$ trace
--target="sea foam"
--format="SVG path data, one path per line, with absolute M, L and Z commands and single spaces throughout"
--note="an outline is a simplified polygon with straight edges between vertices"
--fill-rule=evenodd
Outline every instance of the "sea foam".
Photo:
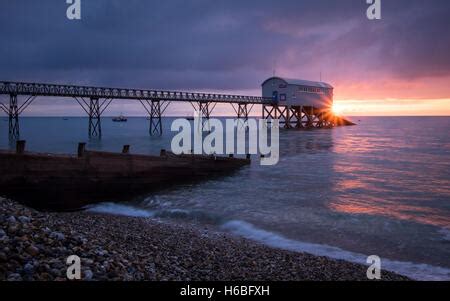
M 112 203 L 101 203 L 101 204 L 90 206 L 86 208 L 86 211 L 90 212 L 101 213 L 105 213 L 107 214 L 118 215 L 136 217 L 153 217 L 154 213 L 150 211 L 130 206 Z
M 256 241 L 269 246 L 296 252 L 303 252 L 319 256 L 323 256 L 335 259 L 343 260 L 355 263 L 366 265 L 366 260 L 369 255 L 347 251 L 333 246 L 318 244 L 303 242 L 287 238 L 281 235 L 258 228 L 248 222 L 234 220 L 225 223 L 220 227 L 224 230 L 245 238 Z M 417 280 L 425 280 L 430 281 L 443 280 L 450 281 L 450 269 L 424 264 L 391 260 L 382 258 L 382 269 L 388 270 Z
M 297 252 L 303 252 L 318 256 L 322 256 L 351 262 L 366 265 L 366 260 L 368 255 L 344 250 L 340 248 L 327 245 L 304 242 L 291 239 L 279 234 L 261 229 L 247 222 L 236 220 L 224 222 L 220 227 L 223 230 L 231 233 L 263 244 L 272 247 Z M 417 280 L 438 281 L 445 280 L 450 281 L 450 269 L 424 264 L 391 260 L 382 258 L 382 269 L 388 270 Z M 112 203 L 103 203 L 97 205 L 89 206 L 85 211 L 117 215 L 148 218 L 153 217 L 157 217 L 159 214 L 155 212 L 131 206 Z M 175 213 L 179 213 L 183 210 L 171 210 Z M 442 233 L 446 237 L 449 233 L 446 231 Z

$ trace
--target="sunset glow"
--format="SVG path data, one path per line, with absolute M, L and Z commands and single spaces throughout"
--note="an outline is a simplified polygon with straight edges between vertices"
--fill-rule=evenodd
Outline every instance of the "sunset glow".
M 334 100 L 333 110 L 336 114 L 346 116 L 450 116 L 450 98 L 444 98 L 442 99 L 391 99 L 369 100 Z
M 335 102 L 332 107 L 332 110 L 335 115 L 342 115 L 343 111 L 344 113 L 345 107 L 339 102 Z
M 1 10 L 5 45 L 0 60 L 3 80 L 101 86 L 218 93 L 261 96 L 261 83 L 274 74 L 281 77 L 327 82 L 334 87 L 334 113 L 345 116 L 382 115 L 394 116 L 450 115 L 450 70 L 448 28 L 449 4 L 445 1 L 430 6 L 427 2 L 387 1 L 383 4 L 383 19 L 375 21 L 367 20 L 364 1 L 359 6 L 349 1 L 285 1 L 281 2 L 259 1 L 253 8 L 249 3 L 223 2 L 223 11 L 217 11 L 217 5 L 202 3 L 204 11 L 188 1 L 180 2 L 177 9 L 190 13 L 174 16 L 170 6 L 160 6 L 155 24 L 148 22 L 147 4 L 123 6 L 118 4 L 108 6 L 108 14 L 98 14 L 98 5 L 88 2 L 84 4 L 86 18 L 79 24 L 59 18 L 61 7 L 33 5 L 33 9 L 24 10 L 20 1 L 11 1 L 7 9 Z M 23 113 L 30 116 L 84 115 L 71 101 L 56 109 L 53 100 L 41 98 Z M 131 102 L 125 106 L 113 105 L 104 112 L 108 115 L 146 115 L 139 106 Z M 167 116 L 191 114 L 190 106 L 171 105 L 166 112 Z M 97 36 L 99 31 L 102 35 L 126 42 L 110 48 Z M 231 115 L 235 113 L 230 106 L 214 112 L 220 115 Z M 41 19 L 34 15 L 52 15 L 51 26 Z M 25 15 L 11 24 L 8 18 L 16 13 Z M 24 47 L 24 42 L 17 38 L 24 35 L 24 29 L 27 34 L 26 42 L 34 47 Z M 261 116 L 261 108 L 256 105 L 251 115 Z M 79 49 L 71 55 L 66 55 L 69 49 Z M 116 22 L 114 27 L 103 27 L 112 21 Z M 55 36 L 62 37 L 58 43 L 53 42 Z M 165 22 L 172 18 L 171 27 Z

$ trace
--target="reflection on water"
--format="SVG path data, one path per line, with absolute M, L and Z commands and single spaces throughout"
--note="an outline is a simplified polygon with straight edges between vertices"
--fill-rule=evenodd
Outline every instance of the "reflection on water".
M 450 268 L 450 249 L 449 245 L 450 215 L 450 118 L 361 118 L 358 126 L 309 131 L 280 131 L 280 163 L 275 166 L 264 167 L 256 160 L 233 176 L 165 191 L 135 200 L 132 205 L 140 210 L 152 212 L 151 216 L 181 219 L 191 222 L 220 225 L 232 221 L 243 221 L 232 225 L 247 225 L 246 230 L 255 228 L 277 233 L 290 240 L 333 246 L 361 254 L 377 254 L 383 258 L 420 263 Z M 52 120 L 44 119 L 24 119 L 22 125 L 22 131 L 30 149 L 42 151 L 75 152 L 77 142 L 85 140 L 87 125 L 87 119 Z M 119 125 L 106 120 L 103 124 L 104 139 L 100 142 L 91 141 L 89 148 L 119 151 L 124 144 L 130 144 L 133 152 L 157 154 L 161 148 L 169 148 L 172 135 L 169 131 L 171 120 L 164 120 L 164 136 L 149 138 L 148 133 L 148 122 L 143 118 L 130 118 L 128 123 Z M 6 147 L 6 130 L 3 126 L 0 142 L 0 147 Z
M 334 152 L 341 155 L 348 154 L 351 149 L 350 160 L 336 161 L 334 167 L 335 180 L 333 186 L 333 191 L 338 197 L 329 203 L 329 208 L 342 213 L 378 215 L 425 224 L 450 228 L 449 199 L 450 194 L 449 159 L 450 150 L 447 135 L 449 127 L 448 118 L 426 118 L 423 125 L 423 118 L 414 118 L 404 119 L 394 128 L 388 127 L 396 119 L 386 118 L 381 118 L 381 122 L 369 118 L 364 125 L 365 131 L 357 130 L 351 135 L 343 135 L 337 134 Z
M 380 202 L 380 204 L 363 204 L 358 201 L 346 200 L 330 204 L 330 209 L 340 212 L 352 214 L 358 214 L 381 215 L 397 219 L 414 221 L 420 223 L 443 227 L 447 227 L 450 223 L 450 218 L 440 215 L 441 211 L 430 208 L 423 208 L 415 206 L 401 205 L 391 202 Z M 377 199 L 371 200 L 377 202 Z

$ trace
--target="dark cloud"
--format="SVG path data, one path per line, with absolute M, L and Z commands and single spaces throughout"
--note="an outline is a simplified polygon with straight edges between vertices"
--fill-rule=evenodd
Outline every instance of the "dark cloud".
M 382 75 L 403 79 L 450 76 L 450 41 L 449 28 L 450 2 L 446 0 L 423 1 L 411 0 L 382 1 L 382 21 L 367 21 L 365 0 L 324 1 L 277 0 L 167 0 L 163 1 L 133 0 L 82 0 L 82 21 L 70 21 L 65 18 L 66 0 L 12 1 L 1 0 L 0 21 L 1 44 L 0 49 L 0 78 L 7 80 L 52 81 L 88 84 L 133 86 L 168 89 L 255 90 L 263 79 L 272 74 L 273 68 L 287 75 L 316 79 L 320 70 L 331 79 L 360 80 Z

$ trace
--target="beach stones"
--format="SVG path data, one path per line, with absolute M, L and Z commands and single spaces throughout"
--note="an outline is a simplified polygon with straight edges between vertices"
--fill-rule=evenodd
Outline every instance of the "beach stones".
M 92 271 L 90 270 L 86 270 L 84 273 L 84 280 L 85 280 L 89 281 L 93 279 L 93 275 L 94 275 Z
M 86 281 L 105 280 L 176 280 L 181 281 L 220 280 L 366 280 L 367 267 L 342 261 L 338 261 L 306 254 L 277 250 L 209 229 L 205 236 L 205 229 L 192 226 L 171 224 L 146 218 L 138 218 L 122 216 L 103 215 L 81 212 L 59 214 L 38 212 L 11 201 L 0 198 L 0 280 L 19 281 L 24 280 L 61 281 L 67 280 L 67 258 L 72 255 L 80 257 L 81 279 Z M 405 280 L 405 277 L 386 272 L 382 274 L 385 280 Z
M 27 263 L 23 268 L 24 273 L 28 275 L 31 275 L 34 271 L 34 267 L 32 263 Z
M 10 216 L 7 220 L 8 223 L 11 224 L 16 224 L 17 222 L 16 218 L 14 216 Z
M 50 234 L 50 238 L 61 241 L 65 239 L 65 235 L 59 232 L 51 232 Z
M 26 248 L 26 252 L 32 256 L 37 256 L 39 254 L 39 250 L 36 246 L 32 245 L 31 245 Z
M 20 274 L 16 273 L 11 273 L 13 274 L 9 274 L 7 278 L 7 281 L 22 281 L 22 278 Z
M 31 218 L 29 217 L 23 216 L 21 216 L 18 218 L 21 223 L 25 224 L 30 222 L 31 220 Z

